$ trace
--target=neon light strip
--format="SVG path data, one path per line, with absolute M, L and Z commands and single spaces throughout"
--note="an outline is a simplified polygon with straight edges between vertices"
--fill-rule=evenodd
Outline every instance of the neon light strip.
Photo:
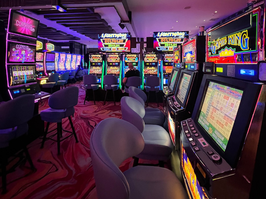
M 122 80 L 121 77 L 122 79 L 122 71 L 123 63 L 121 59 L 120 61 L 120 68 L 119 81 L 119 87 L 121 90 L 122 86 L 122 82 L 121 84 Z
M 141 69 L 142 73 L 142 90 L 144 90 L 144 59 L 142 62 L 142 71 Z
M 8 57 L 8 32 L 10 24 L 11 9 L 9 9 L 8 25 L 7 29 L 6 40 L 6 60 L 5 60 L 6 74 L 7 86 L 9 89 L 10 85 L 8 71 L 7 63 Z M 11 99 L 13 99 L 10 92 L 9 92 Z
M 159 77 L 161 81 L 160 88 L 161 91 L 163 88 L 164 81 L 162 80 L 164 80 L 163 75 L 163 60 L 161 60 L 160 70 L 161 74 L 161 77 Z
M 102 70 L 101 83 L 101 88 L 103 88 L 103 86 L 104 80 L 103 82 L 104 78 L 104 73 L 105 69 L 104 71 L 105 65 L 105 61 L 103 61 L 102 64 Z
M 36 48 L 36 44 L 33 44 L 19 41 L 11 40 L 6 40 L 9 42 L 18 43 L 28 45 L 35 46 Z
M 45 76 L 48 76 L 47 73 L 46 58 L 46 52 L 44 52 L 44 62 L 43 60 L 44 64 L 43 63 L 44 67 L 44 72 Z

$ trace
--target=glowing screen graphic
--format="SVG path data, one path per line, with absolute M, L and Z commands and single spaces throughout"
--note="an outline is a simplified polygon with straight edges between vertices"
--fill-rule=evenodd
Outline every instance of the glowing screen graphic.
M 168 125 L 169 133 L 173 143 L 175 144 L 175 123 L 171 117 L 170 113 L 168 111 Z
M 55 54 L 53 53 L 46 53 L 46 61 L 50 61 L 54 62 L 55 60 Z
M 66 69 L 65 68 L 66 54 L 62 53 L 60 53 L 59 62 L 59 71 L 65 71 Z
M 20 84 L 24 84 L 35 79 L 34 74 L 35 76 L 35 66 L 13 66 L 9 68 L 13 70 L 11 71 L 10 72 L 10 86 Z
M 172 92 L 173 91 L 175 83 L 176 83 L 178 71 L 176 70 L 174 70 L 174 71 L 171 78 L 171 82 L 169 88 Z
M 152 74 L 156 75 L 158 71 L 158 59 L 156 54 L 146 54 L 144 58 L 144 74 Z
M 55 71 L 58 71 L 59 70 L 58 66 L 59 62 L 59 53 L 55 53 Z
M 55 70 L 55 63 L 46 63 L 46 67 L 47 71 L 51 71 Z
M 130 36 L 128 33 L 116 33 L 112 34 L 106 33 L 102 33 L 98 38 L 98 49 L 99 51 L 112 52 L 130 52 L 131 49 L 131 45 Z
M 125 73 L 129 70 L 128 65 L 130 63 L 132 63 L 135 69 L 138 69 L 138 61 L 139 59 L 137 55 L 135 54 L 127 54 L 125 57 L 125 66 L 124 71 Z
M 110 54 L 109 56 L 108 54 L 107 61 L 108 62 L 107 65 L 108 65 L 107 70 L 107 74 L 116 74 L 116 75 L 120 74 L 120 58 L 118 54 Z
M 191 79 L 191 75 L 189 74 L 183 73 L 183 75 L 180 83 L 178 89 L 177 98 L 182 102 L 180 103 L 184 103 L 184 101 L 188 93 L 189 89 L 189 84 Z
M 35 62 L 35 46 L 23 45 L 24 44 L 9 43 L 9 62 L 17 62 L 22 63 Z
M 72 55 L 71 68 L 72 70 L 76 70 L 76 67 L 77 55 Z
M 233 88 L 220 84 L 214 82 L 210 82 L 201 108 L 200 113 L 198 120 L 199 124 L 204 128 L 213 139 L 220 147 L 224 152 L 227 146 L 236 117 L 242 97 L 243 91 L 238 89 Z
M 166 54 L 164 55 L 163 66 L 163 72 L 164 74 L 168 74 L 172 73 L 173 66 L 174 62 L 173 64 L 173 58 L 174 58 L 173 54 Z
M 182 50 L 183 56 L 183 62 L 188 63 L 192 63 L 196 62 L 196 40 L 194 40 L 196 39 L 192 40 L 183 45 L 183 52 Z
M 10 23 L 9 28 L 9 32 L 11 32 L 25 35 L 33 37 L 37 37 L 37 33 L 39 24 L 39 21 L 25 16 L 20 14 L 16 12 L 12 12 L 11 15 Z
M 36 61 L 41 61 L 39 62 L 43 61 L 44 55 L 44 53 L 38 52 L 36 52 Z
M 67 54 L 66 57 L 66 62 L 65 67 L 66 65 L 66 70 L 71 70 L 71 59 L 72 55 L 71 54 Z
M 43 65 L 43 63 L 36 63 L 36 71 L 39 71 L 37 72 L 42 71 L 44 70 Z

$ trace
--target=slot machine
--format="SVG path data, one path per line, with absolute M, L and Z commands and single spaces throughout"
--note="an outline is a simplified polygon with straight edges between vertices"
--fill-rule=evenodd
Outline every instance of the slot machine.
M 77 63 L 77 55 L 73 54 L 72 53 L 71 65 L 71 69 L 69 70 L 76 70 L 77 68 L 76 69 Z
M 58 67 L 56 72 L 59 73 L 64 73 L 66 70 L 65 64 L 66 62 L 66 53 L 59 53 L 58 56 L 59 54 L 58 59 Z
M 99 84 L 100 82 L 102 89 L 103 87 L 103 83 L 104 71 L 104 67 L 103 56 L 99 54 L 98 55 L 94 54 L 90 54 L 89 57 L 89 72 L 88 72 L 89 74 L 96 75 L 98 80 L 97 80 Z
M 50 76 L 50 75 L 55 73 L 55 53 L 53 52 L 45 52 L 45 66 L 47 75 Z
M 128 65 L 131 62 L 133 64 L 134 68 L 140 71 L 139 59 L 139 55 L 135 54 L 126 54 L 124 60 L 124 67 L 123 78 L 128 70 L 129 70 Z
M 201 84 L 199 92 L 191 118 L 181 121 L 180 147 L 181 161 L 181 168 L 186 188 L 190 198 L 207 198 L 232 199 L 239 198 L 244 199 L 263 198 L 264 192 L 264 184 L 261 180 L 265 179 L 266 176 L 264 167 L 265 151 L 264 147 L 266 139 L 265 133 L 266 127 L 265 107 L 266 101 L 265 71 L 266 69 L 266 61 L 258 61 L 264 58 L 260 56 L 264 48 L 264 44 L 260 43 L 263 30 L 263 24 L 259 22 L 263 17 L 263 9 L 259 8 L 255 8 L 234 19 L 227 23 L 208 30 L 207 35 L 208 50 L 207 61 L 215 61 L 215 75 L 204 75 Z M 223 45 L 215 45 L 221 41 L 223 41 Z M 236 39 L 243 42 L 232 42 Z
M 174 55 L 172 54 L 164 54 L 162 58 L 162 63 L 161 61 L 162 65 L 163 72 L 162 75 L 163 73 L 162 82 L 162 86 L 168 85 L 168 82 L 173 69 L 174 63 Z
M 159 74 L 159 67 L 158 56 L 157 54 L 153 54 L 149 53 L 151 54 L 146 54 L 145 53 L 143 62 L 142 81 L 142 87 L 144 90 L 144 85 L 146 81 L 145 78 L 148 76 L 156 76 L 160 77 Z
M 75 68 L 77 71 L 78 67 L 79 66 L 84 66 L 84 64 L 82 62 L 82 56 L 81 55 L 77 55 L 76 67 Z
M 43 42 L 42 42 L 38 40 L 36 42 L 36 73 L 38 77 L 46 76 L 44 64 L 44 61 Z
M 41 99 L 49 96 L 49 94 L 40 90 L 39 84 L 37 84 L 36 61 L 36 44 L 37 36 L 39 21 L 25 15 L 19 13 L 15 11 L 10 10 L 9 15 L 8 28 L 6 38 L 8 39 L 6 49 L 6 66 L 5 64 L 6 72 L 6 76 L 8 92 L 11 99 L 12 99 L 25 94 L 35 94 L 35 102 L 37 102 Z M 24 32 L 23 29 L 17 29 L 16 23 L 20 20 L 27 21 L 33 29 L 33 31 L 28 31 Z
M 72 59 L 72 54 L 68 54 L 70 53 L 66 54 L 66 64 L 65 62 L 66 71 L 71 71 L 72 70 L 72 66 L 71 68 L 72 64 L 71 65 L 72 61 L 71 63 Z
M 117 83 L 119 83 L 119 87 L 121 90 L 122 74 L 122 60 L 120 58 L 120 54 L 116 53 L 112 53 L 114 54 L 107 54 L 106 56 L 107 60 L 106 69 L 106 74 L 109 75 L 113 75 L 117 77 L 118 81 Z

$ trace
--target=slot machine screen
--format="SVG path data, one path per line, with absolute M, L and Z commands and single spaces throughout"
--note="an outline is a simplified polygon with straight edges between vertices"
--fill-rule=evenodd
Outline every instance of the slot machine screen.
M 125 73 L 130 69 L 128 68 L 129 62 L 130 64 L 131 62 L 135 69 L 138 69 L 138 60 L 139 60 L 137 55 L 135 54 L 127 54 L 125 57 L 125 62 L 124 71 Z
M 65 67 L 66 65 L 66 70 L 71 70 L 71 61 L 72 55 L 70 54 L 66 54 L 66 62 Z
M 173 65 L 174 65 L 173 60 L 174 62 L 173 57 L 174 59 L 173 54 L 166 54 L 164 55 L 163 66 L 163 73 L 166 74 L 170 74 L 172 73 Z
M 102 65 L 102 56 L 100 55 L 90 55 L 90 59 L 91 65 Z
M 46 63 L 46 67 L 47 71 L 51 71 L 55 70 L 55 63 Z
M 63 71 L 67 70 L 65 69 L 66 55 L 65 53 L 60 53 L 59 60 L 59 62 L 58 67 L 59 65 L 58 69 L 59 71 Z
M 107 70 L 107 74 L 112 74 L 119 75 L 120 73 L 120 58 L 118 54 L 113 54 L 115 55 L 108 55 L 107 60 L 108 64 L 107 62 L 108 65 Z
M 179 100 L 182 105 L 183 107 L 184 105 L 184 103 L 187 98 L 190 88 L 190 84 L 192 79 L 191 74 L 186 73 L 182 73 L 180 81 L 177 92 L 176 96 L 178 100 Z
M 26 45 L 22 44 L 14 43 L 9 42 L 8 60 L 9 62 L 16 63 L 30 63 L 35 62 L 35 55 L 36 47 L 34 46 Z
M 194 39 L 190 41 L 183 45 L 183 51 L 182 49 L 183 58 L 183 62 L 188 63 L 195 63 L 196 61 L 196 39 Z
M 232 131 L 239 107 L 243 93 L 243 91 L 238 89 L 221 84 L 214 82 L 209 82 L 209 84 L 201 107 L 200 112 L 198 119 L 198 122 L 203 128 L 223 151 L 225 151 Z
M 169 88 L 172 92 L 174 90 L 174 86 L 177 80 L 178 70 L 174 70 L 172 75 L 171 78 L 171 82 Z
M 36 52 L 36 61 L 38 62 L 42 62 L 44 58 L 44 54 L 41 52 Z
M 36 63 L 36 71 L 40 72 L 38 71 L 44 71 L 43 64 L 44 63 Z
M 60 69 L 58 68 L 59 62 L 59 53 L 55 53 L 55 71 L 58 71 Z
M 77 55 L 72 55 L 71 68 L 71 70 L 76 70 L 76 67 Z
M 50 62 L 54 62 L 55 60 L 55 54 L 53 53 L 46 53 L 46 61 Z
M 16 85 L 29 83 L 35 81 L 35 66 L 10 66 L 9 68 L 10 86 L 14 86 Z
M 144 58 L 144 74 L 146 74 L 157 75 L 158 71 L 158 59 L 156 54 L 146 54 Z

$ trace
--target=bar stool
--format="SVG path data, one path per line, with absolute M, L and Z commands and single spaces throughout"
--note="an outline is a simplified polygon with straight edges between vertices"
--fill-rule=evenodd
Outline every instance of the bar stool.
M 104 104 L 105 104 L 107 96 L 108 91 L 112 91 L 113 95 L 114 106 L 115 104 L 115 91 L 118 90 L 117 78 L 115 76 L 111 75 L 108 75 L 104 76 L 104 83 L 105 95 Z

